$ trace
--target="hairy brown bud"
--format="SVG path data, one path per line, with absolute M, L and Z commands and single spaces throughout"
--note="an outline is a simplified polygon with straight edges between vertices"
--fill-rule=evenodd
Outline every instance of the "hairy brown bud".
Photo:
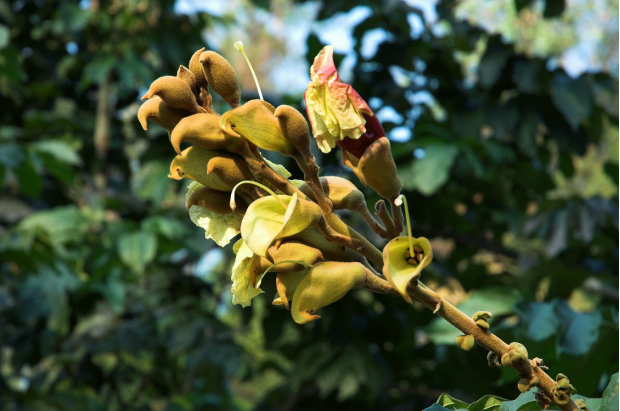
M 328 177 L 321 177 L 320 180 L 321 184 L 326 195 L 333 203 L 333 208 L 336 210 L 346 209 L 354 211 L 358 210 L 362 207 L 366 207 L 365 199 L 363 193 L 357 189 L 355 185 L 349 181 L 340 177 L 330 176 Z M 304 183 L 299 188 L 303 193 L 314 200 L 315 198 L 310 186 Z
M 320 250 L 298 241 L 288 240 L 281 244 L 271 246 L 268 250 L 268 257 L 272 260 L 274 264 L 279 263 L 272 270 L 276 272 L 287 272 L 287 273 L 304 270 L 305 266 L 295 262 L 280 263 L 284 261 L 298 261 L 310 264 L 314 264 L 323 260 L 323 256 Z
M 246 163 L 240 158 L 231 154 L 220 153 L 218 156 L 210 160 L 206 169 L 207 174 L 215 173 L 221 181 L 228 185 L 231 189 L 240 182 L 249 180 L 254 182 L 254 177 L 251 172 Z M 247 185 L 245 186 L 240 186 L 239 189 L 244 190 L 251 186 Z
M 354 251 L 344 247 L 341 245 L 331 241 L 328 241 L 318 229 L 314 228 L 309 228 L 289 238 L 298 239 L 307 244 L 320 250 L 327 260 L 348 262 L 357 261 L 359 258 L 359 254 Z
M 368 146 L 359 160 L 356 157 L 344 150 L 342 154 L 342 160 L 343 164 L 351 169 L 357 176 L 364 186 L 368 185 L 382 197 L 388 199 L 393 199 L 398 196 L 402 187 L 402 184 L 397 174 L 396 166 L 392 157 L 389 140 L 385 137 L 381 137 Z
M 287 105 L 279 105 L 273 114 L 278 120 L 280 127 L 284 136 L 289 143 L 305 156 L 311 155 L 310 146 L 310 141 L 309 130 L 307 122 L 303 115 L 299 111 L 292 107 Z
M 143 129 L 147 131 L 147 119 L 154 122 L 171 133 L 178 123 L 185 117 L 189 115 L 189 113 L 185 111 L 172 108 L 163 102 L 163 100 L 159 97 L 155 96 L 142 104 L 138 112 L 138 118 Z
M 233 108 L 239 107 L 241 94 L 241 88 L 239 84 L 238 79 L 234 70 L 227 60 L 217 53 L 213 51 L 206 51 L 200 54 L 199 61 L 202 65 L 205 76 L 207 81 L 213 90 L 218 94 Z
M 154 96 L 158 96 L 169 106 L 176 109 L 182 109 L 192 113 L 206 112 L 203 108 L 199 106 L 194 95 L 186 82 L 178 77 L 168 76 L 163 76 L 154 81 L 151 85 L 148 91 L 142 98 L 143 100 L 152 98 Z
M 174 158 L 171 164 L 169 177 L 178 180 L 185 178 L 189 178 L 200 183 L 205 186 L 217 190 L 230 192 L 233 188 L 225 183 L 214 173 L 208 174 L 207 171 L 209 162 L 218 156 L 218 153 L 210 150 L 206 150 L 200 147 L 194 146 L 188 148 Z
M 189 69 L 182 65 L 181 64 L 177 72 L 177 77 L 181 79 L 187 83 L 190 89 L 196 98 L 199 96 L 196 77 Z
M 247 208 L 247 204 L 243 198 L 237 195 L 236 196 L 236 207 L 234 211 L 229 207 L 230 197 L 230 193 L 216 190 L 206 187 L 202 187 L 191 194 L 186 203 L 188 211 L 192 206 L 196 205 L 218 214 L 228 214 L 234 212 L 239 212 L 243 213 Z
M 473 335 L 462 335 L 457 337 L 456 338 L 456 342 L 462 349 L 466 351 L 470 351 L 473 347 L 475 342 Z
M 501 358 L 501 362 L 503 366 L 509 367 L 516 363 L 524 361 L 528 359 L 528 353 L 526 349 L 521 343 L 514 342 L 509 345 L 509 351 L 503 354 Z
M 192 56 L 189 63 L 189 69 L 194 75 L 196 79 L 197 84 L 202 88 L 208 88 L 208 82 L 205 76 L 202 65 L 200 61 L 200 55 L 204 52 L 205 48 L 203 47 L 195 52 Z
M 187 117 L 180 121 L 171 133 L 171 142 L 177 154 L 181 154 L 181 144 L 185 142 L 190 142 L 205 149 L 212 150 L 220 150 L 225 149 L 229 151 L 234 152 L 245 143 L 244 139 L 240 137 L 231 135 L 222 130 L 219 125 L 220 117 L 215 114 L 205 113 L 199 113 Z

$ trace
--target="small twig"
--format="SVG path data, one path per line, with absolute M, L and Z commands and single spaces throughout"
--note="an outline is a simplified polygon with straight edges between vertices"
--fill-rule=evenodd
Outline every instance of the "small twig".
M 385 239 L 389 239 L 390 235 L 387 229 L 382 226 L 377 222 L 368 209 L 365 200 L 364 202 L 360 202 L 359 206 L 356 211 L 361 215 L 364 220 L 373 231 L 381 237 Z
M 388 212 L 384 200 L 379 200 L 375 205 L 375 214 L 380 218 L 389 234 L 395 231 L 394 221 Z
M 403 229 L 403 225 L 404 221 L 403 215 L 401 207 L 395 205 L 396 198 L 390 200 L 390 205 L 393 217 L 394 227 L 393 231 L 389 234 L 393 238 L 399 236 Z

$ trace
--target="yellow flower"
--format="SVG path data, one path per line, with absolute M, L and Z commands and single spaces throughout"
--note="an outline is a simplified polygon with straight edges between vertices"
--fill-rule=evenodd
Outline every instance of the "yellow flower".
M 196 205 L 189 207 L 189 211 L 190 218 L 194 224 L 205 230 L 205 238 L 212 239 L 221 247 L 223 247 L 230 243 L 230 240 L 240 233 L 242 215 L 237 213 L 219 214 L 205 209 Z M 188 191 L 186 194 L 186 203 L 192 193 L 205 186 L 195 181 L 188 186 Z
M 236 258 L 232 270 L 231 280 L 233 281 L 231 289 L 233 304 L 239 304 L 244 307 L 251 306 L 251 299 L 264 292 L 259 288 L 252 287 L 252 270 L 256 270 L 259 257 L 250 250 L 242 238 L 234 245 L 233 250 L 236 254 Z
M 311 79 L 304 96 L 309 120 L 318 145 L 322 152 L 327 153 L 336 146 L 337 142 L 348 138 L 357 140 L 366 132 L 366 120 L 365 116 L 372 117 L 373 113 L 369 106 L 351 86 L 341 81 L 338 74 L 333 61 L 333 46 L 326 46 L 316 57 L 310 71 Z

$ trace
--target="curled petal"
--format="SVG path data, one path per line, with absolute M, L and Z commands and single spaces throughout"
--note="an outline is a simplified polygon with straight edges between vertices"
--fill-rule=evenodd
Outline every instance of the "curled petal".
M 402 295 L 404 299 L 410 303 L 413 302 L 407 292 L 407 288 L 410 283 L 416 283 L 422 270 L 431 263 L 433 255 L 430 243 L 426 238 L 413 239 L 413 246 L 421 249 L 423 253 L 423 257 L 421 261 L 416 261 L 413 265 L 406 260 L 410 259 L 409 252 L 409 237 L 402 236 L 393 239 L 383 248 L 383 257 L 384 261 L 383 274 L 390 284 Z
M 366 131 L 366 119 L 364 115 L 373 116 L 373 112 L 368 105 L 350 85 L 342 82 L 339 77 L 333 61 L 333 46 L 326 46 L 317 56 L 311 69 L 311 80 L 304 95 L 308 117 L 310 121 L 313 134 L 320 149 L 326 153 L 336 146 L 337 142 L 346 138 L 359 139 Z

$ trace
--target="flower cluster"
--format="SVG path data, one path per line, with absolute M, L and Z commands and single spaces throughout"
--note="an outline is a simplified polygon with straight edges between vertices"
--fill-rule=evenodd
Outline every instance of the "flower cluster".
M 363 287 L 376 292 L 398 293 L 410 302 L 407 287 L 416 284 L 421 270 L 431 262 L 432 254 L 428 240 L 399 235 L 402 230 L 400 183 L 387 139 L 380 123 L 368 105 L 351 86 L 341 81 L 333 61 L 333 46 L 326 46 L 317 57 L 311 69 L 311 81 L 305 94 L 307 113 L 317 145 L 325 153 L 337 147 L 342 148 L 342 163 L 353 171 L 363 185 L 372 188 L 390 204 L 392 215 L 387 212 L 384 199 L 375 206 L 380 223 L 369 213 L 363 193 L 351 182 L 338 176 L 319 177 L 319 168 L 310 148 L 310 129 L 302 113 L 287 104 L 275 107 L 262 99 L 241 102 L 241 90 L 235 71 L 223 57 L 213 51 L 198 50 L 191 58 L 188 67 L 180 66 L 176 76 L 164 76 L 153 82 L 143 99 L 147 100 L 140 108 L 138 117 L 145 131 L 149 120 L 168 130 L 171 144 L 177 154 L 170 166 L 170 179 L 192 179 L 185 199 L 192 222 L 205 229 L 205 236 L 223 247 L 241 233 L 241 238 L 234 244 L 235 260 L 232 271 L 233 303 L 249 306 L 252 298 L 261 293 L 260 284 L 270 271 L 275 273 L 277 293 L 272 303 L 290 309 L 295 322 L 303 323 L 317 319 L 316 310 L 342 298 L 350 290 Z M 375 232 L 390 241 L 381 252 L 365 238 L 344 223 L 334 211 L 340 208 L 358 212 Z M 265 159 L 260 150 L 274 151 L 294 158 L 304 174 L 304 181 L 290 179 L 291 175 L 286 169 Z M 214 110 L 210 91 L 215 92 L 231 107 L 221 115 Z M 236 42 L 235 46 L 243 53 L 243 45 Z

